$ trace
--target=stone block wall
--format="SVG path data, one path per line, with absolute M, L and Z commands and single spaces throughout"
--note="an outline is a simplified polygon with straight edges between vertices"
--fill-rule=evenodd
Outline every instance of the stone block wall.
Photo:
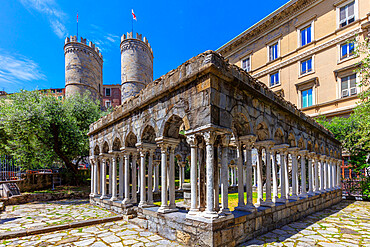
M 223 220 L 217 219 L 211 223 L 206 221 L 203 222 L 189 219 L 186 219 L 186 213 L 182 212 L 178 212 L 164 215 L 158 213 L 152 209 L 138 209 L 138 213 L 145 217 L 145 220 L 132 219 L 132 222 L 137 224 L 144 228 L 157 233 L 169 239 L 191 246 L 235 246 L 262 234 L 297 220 L 335 204 L 342 200 L 342 190 L 335 190 L 326 193 L 303 199 L 296 201 L 292 201 L 286 204 L 278 204 L 276 207 L 259 209 L 258 212 L 251 213 L 249 212 L 233 211 L 234 218 Z

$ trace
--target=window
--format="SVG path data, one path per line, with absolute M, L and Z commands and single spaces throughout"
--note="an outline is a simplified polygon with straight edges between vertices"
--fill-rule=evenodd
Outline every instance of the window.
M 278 42 L 275 43 L 269 46 L 269 61 L 272 61 L 278 58 L 279 57 L 278 50 Z
M 270 74 L 270 87 L 276 86 L 276 85 L 280 84 L 279 77 L 279 72 L 277 72 L 273 74 Z
M 357 94 L 356 81 L 356 74 L 351 74 L 353 75 L 342 77 L 341 80 L 341 97 L 343 98 L 349 96 L 355 95 Z
M 344 6 L 339 8 L 339 27 L 343 27 L 355 21 L 355 1 L 352 2 Z
M 251 69 L 250 57 L 247 58 L 243 60 L 242 61 L 242 69 L 243 69 L 247 72 L 249 72 Z
M 105 96 L 111 96 L 111 89 L 109 88 L 105 88 Z
M 111 107 L 111 102 L 109 100 L 105 102 L 106 109 L 107 108 Z
M 303 46 L 311 42 L 312 40 L 311 29 L 311 25 L 305 28 L 300 31 L 301 41 L 301 46 Z
M 313 105 L 313 101 L 312 90 L 313 92 L 312 88 L 309 89 L 301 91 L 301 104 L 302 108 L 308 107 Z
M 342 60 L 346 58 L 350 58 L 349 57 L 354 55 L 354 43 L 352 42 L 348 43 L 347 43 L 340 46 L 340 59 Z
M 300 65 L 301 71 L 301 75 L 303 75 L 312 71 L 312 58 L 306 60 L 301 62 L 301 67 Z
M 57 92 L 58 93 L 62 93 L 62 89 L 58 89 Z

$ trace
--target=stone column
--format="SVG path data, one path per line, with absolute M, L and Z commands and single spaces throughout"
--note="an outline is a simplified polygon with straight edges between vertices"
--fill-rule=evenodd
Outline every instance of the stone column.
M 113 162 L 109 161 L 109 168 L 108 172 L 109 176 L 108 183 L 108 194 L 111 195 L 112 195 L 112 163 Z
M 319 164 L 318 159 L 319 161 L 319 156 L 317 155 L 315 155 L 314 159 L 315 164 L 313 165 L 315 165 L 314 169 L 315 185 L 315 192 L 316 194 L 320 193 L 319 176 Z
M 338 160 L 337 171 L 337 177 L 338 175 L 337 179 L 337 183 L 338 189 L 341 189 L 342 187 L 341 180 L 342 182 L 341 171 L 341 167 L 342 161 L 340 160 Z
M 111 196 L 110 201 L 116 201 L 118 199 L 117 196 L 117 169 L 116 165 L 117 157 L 114 155 L 111 159 L 111 173 L 112 177 L 110 177 L 111 183 L 111 187 L 112 192 Z
M 137 171 L 137 179 L 136 177 L 137 181 L 137 189 L 136 193 L 140 193 L 141 181 L 141 164 L 138 164 Z
M 229 177 L 228 170 L 228 148 L 230 141 L 230 135 L 224 135 L 222 138 L 222 145 L 221 166 L 221 200 L 222 214 L 228 215 L 231 214 L 231 213 L 228 207 L 228 175 Z
M 285 166 L 285 182 L 286 190 L 285 188 L 286 194 L 286 195 L 287 200 L 290 196 L 290 189 L 289 172 L 289 156 L 287 151 L 286 155 Z
M 99 160 L 97 159 L 95 159 L 94 170 L 94 196 L 97 196 L 99 193 L 99 184 L 98 169 Z
M 181 185 L 181 189 L 183 189 L 183 187 L 185 176 L 185 167 L 186 163 L 184 162 L 182 162 L 181 165 L 181 181 L 180 179 Z
M 298 153 L 300 153 L 301 159 L 301 192 L 299 196 L 299 197 L 306 198 L 308 197 L 307 193 L 306 184 L 306 160 L 305 156 L 307 155 L 308 151 L 306 150 L 302 150 Z
M 130 190 L 129 173 L 129 159 L 130 157 L 129 153 L 125 152 L 124 155 L 124 161 L 125 165 L 124 174 L 124 184 L 125 188 L 124 199 L 122 202 L 122 204 L 127 205 L 129 205 L 130 201 Z M 133 190 L 134 192 L 134 189 Z
M 90 171 L 91 175 L 90 173 L 91 177 L 91 192 L 89 196 L 92 197 L 96 196 L 95 195 L 94 190 L 95 186 L 94 185 L 95 181 L 93 180 L 95 180 L 94 173 L 95 168 L 94 161 L 91 157 L 90 159 Z
M 218 216 L 217 212 L 214 211 L 214 149 L 215 133 L 212 131 L 208 131 L 203 133 L 203 135 L 206 145 L 206 178 L 207 194 L 206 207 L 204 215 L 204 217 L 211 218 L 217 218 Z
M 169 208 L 168 206 L 167 193 L 167 150 L 168 146 L 164 144 L 162 144 L 161 147 L 161 205 L 159 209 L 158 208 L 158 212 L 165 213 Z
M 256 139 L 256 138 L 257 137 L 253 136 L 247 140 L 243 140 L 245 145 L 246 152 L 246 184 L 247 202 L 244 208 L 248 211 L 249 211 L 253 212 L 257 210 L 253 204 L 253 194 L 252 175 L 252 146 Z
M 169 207 L 170 209 L 174 209 L 176 208 L 175 199 L 175 162 L 174 158 L 175 146 L 171 146 L 170 150 L 170 154 L 169 173 Z
M 135 152 L 133 152 L 132 157 L 132 203 L 137 203 L 137 170 L 137 153 Z
M 278 173 L 277 166 L 276 151 L 273 151 L 272 154 L 272 169 L 273 187 L 273 191 L 272 189 L 273 196 L 272 200 L 274 203 L 278 202 Z
M 320 165 L 320 192 L 325 192 L 325 180 L 324 169 L 325 165 L 324 163 L 325 159 L 325 155 L 321 155 L 320 158 L 320 162 L 321 160 Z
M 273 146 L 272 142 L 271 144 L 267 144 L 266 147 L 265 152 L 266 150 L 266 199 L 264 203 L 264 206 L 274 206 L 274 203 L 272 202 L 271 195 L 271 151 L 272 153 L 271 148 Z
M 308 158 L 308 181 L 309 179 L 308 184 L 309 186 L 308 195 L 311 196 L 314 194 L 313 191 L 313 174 L 312 157 L 312 153 L 309 153 Z
M 325 180 L 324 185 L 325 191 L 329 191 L 330 190 L 329 187 L 329 181 L 330 175 L 329 164 L 327 156 L 324 160 L 324 165 L 325 163 L 324 170 L 324 178 Z
M 287 177 L 286 170 L 286 158 L 287 154 L 285 150 L 283 148 L 281 151 L 280 149 L 280 153 L 281 171 L 281 195 L 279 201 L 280 202 L 286 203 L 287 201 L 287 194 L 286 187 L 287 189 L 286 182 L 286 175 Z
M 262 173 L 262 147 L 259 147 L 258 150 L 257 168 L 257 201 L 256 205 L 259 206 L 263 205 L 264 204 L 263 197 L 263 190 Z
M 219 171 L 218 163 L 219 149 L 219 145 L 215 145 L 214 148 L 214 157 L 213 162 L 214 160 L 214 166 L 213 170 L 214 174 L 214 211 L 219 212 L 220 210 L 219 195 L 220 197 L 219 184 L 220 186 Z
M 191 152 L 190 174 L 191 194 L 191 202 L 190 209 L 188 213 L 190 215 L 194 215 L 198 213 L 199 211 L 197 203 L 198 199 L 197 192 L 197 181 L 198 177 L 197 172 L 197 140 L 195 135 L 191 135 L 187 136 L 187 141 L 190 146 Z
M 154 192 L 158 192 L 159 190 L 159 164 L 156 160 L 155 164 L 154 173 Z
M 102 190 L 100 199 L 105 199 L 107 198 L 106 191 L 106 159 L 103 157 L 101 160 L 101 184 Z
M 243 159 L 242 154 L 243 152 L 242 147 L 242 143 L 238 140 L 236 140 L 237 150 L 237 160 L 238 178 L 238 209 L 239 207 L 243 208 L 245 205 L 244 198 L 244 194 L 243 175 L 243 171 L 242 173 L 243 165 Z
M 331 161 L 332 167 L 332 172 L 333 170 L 332 176 L 333 180 L 332 181 L 332 188 L 333 190 L 336 189 L 336 185 L 337 181 L 336 183 L 337 178 L 336 167 L 335 160 L 333 157 Z
M 148 192 L 147 204 L 152 206 L 153 204 L 153 159 L 154 151 L 156 150 L 148 150 L 148 156 L 149 154 L 148 161 L 148 185 L 147 194 Z
M 121 200 L 125 199 L 124 198 L 125 185 L 124 178 L 124 159 L 122 155 L 120 155 L 119 158 L 119 193 L 118 198 Z
M 257 186 L 257 171 L 256 166 L 257 166 L 256 164 L 252 164 L 253 172 L 253 187 L 256 188 Z
M 230 171 L 231 181 L 230 185 L 233 186 L 235 186 L 234 181 L 234 166 L 232 165 L 230 165 Z
M 297 155 L 298 149 L 296 148 L 290 148 L 289 150 L 291 154 L 292 160 L 292 194 L 289 198 L 289 199 L 298 200 L 297 191 L 297 182 L 298 184 L 297 177 Z
M 146 150 L 142 149 L 140 151 L 140 201 L 138 206 L 141 207 L 145 206 L 147 205 L 146 196 L 146 189 L 145 168 Z

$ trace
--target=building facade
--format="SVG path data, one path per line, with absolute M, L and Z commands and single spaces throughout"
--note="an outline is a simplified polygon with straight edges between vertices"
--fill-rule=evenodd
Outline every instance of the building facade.
M 102 91 L 103 97 L 103 106 L 107 109 L 111 107 L 114 108 L 117 106 L 121 105 L 121 85 L 119 84 L 110 84 L 108 85 L 103 85 L 103 93 Z
M 312 117 L 323 115 L 329 118 L 336 116 L 348 116 L 353 110 L 358 100 L 358 95 L 363 89 L 356 84 L 359 80 L 359 76 L 354 71 L 359 65 L 361 57 L 354 54 L 356 41 L 362 42 L 369 35 L 370 27 L 370 0 L 292 0 L 221 47 L 217 51 L 231 62 L 245 70 L 255 78 L 263 82 L 272 90 L 294 104 L 305 113 Z

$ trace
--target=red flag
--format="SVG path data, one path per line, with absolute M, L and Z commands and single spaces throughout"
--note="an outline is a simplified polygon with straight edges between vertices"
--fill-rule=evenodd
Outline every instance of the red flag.
M 138 20 L 136 18 L 136 14 L 135 16 L 134 12 L 132 8 L 132 15 L 134 20 Z

